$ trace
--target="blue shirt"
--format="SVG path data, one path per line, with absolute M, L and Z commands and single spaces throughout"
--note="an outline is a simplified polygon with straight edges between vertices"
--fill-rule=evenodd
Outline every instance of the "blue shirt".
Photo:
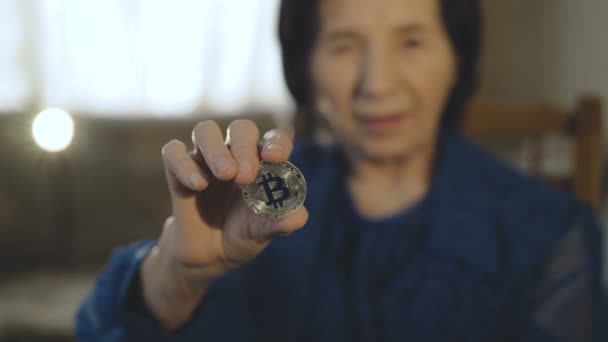
M 304 228 L 288 237 L 276 239 L 253 261 L 217 280 L 188 324 L 170 336 L 163 335 L 154 319 L 126 306 L 128 294 L 144 257 L 155 242 L 137 243 L 117 251 L 100 277 L 95 288 L 82 305 L 76 317 L 77 334 L 81 340 L 104 341 L 511 341 L 607 341 L 604 329 L 608 322 L 601 273 L 602 266 L 600 229 L 590 209 L 569 196 L 514 171 L 474 146 L 458 133 L 449 133 L 441 139 L 432 187 L 427 197 L 412 209 L 385 220 L 367 220 L 356 212 L 344 183 L 348 171 L 337 149 L 308 145 L 300 145 L 291 159 L 307 177 L 309 221 Z

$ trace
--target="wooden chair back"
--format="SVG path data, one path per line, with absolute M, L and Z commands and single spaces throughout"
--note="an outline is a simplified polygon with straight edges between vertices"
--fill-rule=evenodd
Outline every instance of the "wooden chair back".
M 481 142 L 497 138 L 509 138 L 522 139 L 528 142 L 528 147 L 532 152 L 530 173 L 575 194 L 578 198 L 588 203 L 597 211 L 601 209 L 603 168 L 602 119 L 602 103 L 598 96 L 584 96 L 579 98 L 572 110 L 566 110 L 550 105 L 540 105 L 520 106 L 508 105 L 485 99 L 475 99 L 466 111 L 463 124 L 465 132 L 472 138 Z M 545 173 L 542 167 L 545 157 L 543 140 L 557 135 L 569 140 L 570 150 L 560 152 L 569 153 L 571 166 L 569 174 L 557 176 Z

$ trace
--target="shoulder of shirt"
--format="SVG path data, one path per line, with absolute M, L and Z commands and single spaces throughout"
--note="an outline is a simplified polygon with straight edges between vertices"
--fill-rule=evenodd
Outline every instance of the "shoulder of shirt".
M 512 257 L 522 262 L 543 259 L 563 236 L 583 222 L 593 218 L 593 214 L 590 208 L 571 194 L 551 186 L 536 178 L 516 169 L 474 144 L 470 144 L 470 151 L 473 155 L 474 167 L 479 169 L 480 181 L 488 198 L 492 203 L 495 226 L 500 243 L 507 246 L 511 251 L 518 251 Z
M 323 145 L 316 143 L 309 139 L 304 140 L 297 140 L 294 145 L 294 150 L 291 156 L 290 161 L 300 168 L 309 169 L 313 169 L 329 162 L 335 156 L 336 150 L 335 146 L 331 145 Z

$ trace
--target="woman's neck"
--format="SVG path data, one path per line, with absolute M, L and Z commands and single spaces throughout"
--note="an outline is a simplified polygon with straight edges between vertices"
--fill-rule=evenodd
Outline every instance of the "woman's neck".
M 435 151 L 435 145 L 416 149 L 407 155 L 400 158 L 381 160 L 372 160 L 353 153 L 348 154 L 351 166 L 351 171 L 348 181 L 348 187 L 358 211 L 365 217 L 374 218 L 381 218 L 394 215 L 414 205 L 425 197 L 430 187 Z

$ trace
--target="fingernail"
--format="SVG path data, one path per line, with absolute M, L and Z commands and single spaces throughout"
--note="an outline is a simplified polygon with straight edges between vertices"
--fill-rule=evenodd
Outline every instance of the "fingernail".
M 222 157 L 218 159 L 215 164 L 216 170 L 218 175 L 222 175 L 225 171 L 231 167 L 231 164 L 227 158 L 223 157 Z
M 203 179 L 199 174 L 192 174 L 189 178 L 191 185 L 197 188 L 203 185 L 204 180 Z
M 251 172 L 252 168 L 252 166 L 250 162 L 246 160 L 244 160 L 239 162 L 239 171 L 238 176 L 242 176 L 247 174 Z
M 279 152 L 283 150 L 282 146 L 277 144 L 271 144 L 266 147 L 266 151 L 271 152 Z

